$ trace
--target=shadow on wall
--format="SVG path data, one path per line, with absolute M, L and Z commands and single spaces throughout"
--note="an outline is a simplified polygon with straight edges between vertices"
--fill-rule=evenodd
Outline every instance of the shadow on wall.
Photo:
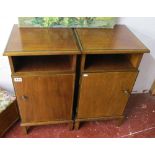
M 144 54 L 143 58 L 140 65 L 139 69 L 140 71 L 137 80 L 133 89 L 133 92 L 138 93 L 142 93 L 146 92 L 147 93 L 150 89 L 155 79 L 155 39 L 155 28 L 154 30 L 155 24 L 155 17 L 122 17 L 118 18 L 118 24 L 124 24 L 140 39 L 150 50 L 150 54 Z
M 155 61 L 154 57 L 150 54 L 144 54 L 142 61 L 139 68 L 140 71 L 134 87 L 133 89 L 133 93 L 148 93 L 155 79 Z
M 12 93 L 14 93 L 14 91 L 11 77 L 11 73 L 9 63 L 8 58 L 3 56 L 0 56 L 0 87 Z

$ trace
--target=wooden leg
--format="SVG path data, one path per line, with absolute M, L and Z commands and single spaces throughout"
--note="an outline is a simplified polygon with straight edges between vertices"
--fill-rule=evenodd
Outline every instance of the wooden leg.
M 24 134 L 28 134 L 28 127 L 24 126 L 22 126 L 22 127 Z
M 119 119 L 118 122 L 118 126 L 121 126 L 124 120 L 124 117 L 123 117 Z
M 69 130 L 73 130 L 73 122 L 72 122 L 70 123 L 69 124 Z
M 79 121 L 78 121 L 74 123 L 74 129 L 77 130 L 79 129 L 80 123 Z

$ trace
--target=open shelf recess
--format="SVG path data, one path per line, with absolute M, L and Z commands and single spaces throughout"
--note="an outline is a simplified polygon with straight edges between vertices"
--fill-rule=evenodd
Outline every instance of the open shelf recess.
M 71 55 L 49 55 L 47 56 L 13 56 L 12 59 L 13 64 L 15 73 L 16 72 L 35 72 L 42 71 L 59 72 L 71 72 L 75 70 L 75 56 Z
M 135 60 L 136 61 L 138 61 L 139 60 L 134 58 L 134 60 L 133 62 L 133 55 L 129 54 L 90 54 L 86 55 L 86 56 L 84 68 L 84 71 L 88 72 L 92 72 L 109 71 L 115 71 L 136 70 Z M 134 57 L 137 57 L 138 59 L 137 55 L 134 55 Z

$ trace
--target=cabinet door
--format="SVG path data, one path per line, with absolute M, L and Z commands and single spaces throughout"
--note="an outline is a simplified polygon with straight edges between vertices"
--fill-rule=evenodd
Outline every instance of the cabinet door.
M 77 115 L 78 118 L 93 118 L 109 116 L 118 116 L 122 115 L 129 96 L 129 92 L 132 90 L 135 80 L 137 76 L 137 72 L 105 72 L 103 73 L 92 73 L 84 74 L 82 75 L 79 100 Z
M 14 85 L 17 97 L 19 107 L 21 116 L 22 118 L 22 123 L 44 122 L 51 121 L 67 120 L 71 120 L 72 118 L 73 92 L 74 94 L 74 79 L 75 75 L 73 74 L 58 74 L 60 75 L 42 76 L 21 76 L 19 77 L 13 76 Z

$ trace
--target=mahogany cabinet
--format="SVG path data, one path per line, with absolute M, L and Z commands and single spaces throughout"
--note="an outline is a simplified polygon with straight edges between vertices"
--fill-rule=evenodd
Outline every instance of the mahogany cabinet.
M 148 53 L 150 51 L 123 25 L 116 25 L 113 29 L 91 28 L 81 28 L 77 29 L 63 28 L 19 28 L 15 25 L 10 36 L 4 55 L 9 57 L 9 60 L 12 73 L 12 78 L 18 103 L 21 119 L 21 126 L 25 127 L 26 131 L 29 126 L 60 123 L 69 123 L 71 129 L 73 127 L 73 123 L 75 120 L 75 128 L 78 129 L 81 121 L 97 120 L 118 119 L 120 123 L 124 117 L 124 111 L 139 71 L 138 68 L 144 53 Z
M 27 132 L 28 127 L 32 126 L 49 124 L 64 123 L 68 123 L 71 130 L 73 127 L 73 109 L 74 89 L 76 73 L 76 64 L 77 56 L 80 52 L 78 48 L 74 33 L 72 29 L 52 28 L 19 28 L 15 24 L 11 33 L 4 55 L 8 56 L 11 68 L 12 74 L 12 78 L 18 103 L 21 119 L 21 126 L 23 126 L 25 131 Z
M 78 129 L 80 122 L 84 121 L 97 120 L 118 119 L 120 124 L 124 117 L 124 110 L 127 103 L 138 73 L 138 69 L 143 53 L 149 52 L 149 50 L 128 30 L 126 26 L 122 25 L 117 25 L 112 29 L 90 29 L 86 28 L 82 29 L 75 29 L 75 33 L 81 49 L 82 54 L 79 81 L 79 92 L 78 103 L 76 111 L 75 124 L 75 128 Z

